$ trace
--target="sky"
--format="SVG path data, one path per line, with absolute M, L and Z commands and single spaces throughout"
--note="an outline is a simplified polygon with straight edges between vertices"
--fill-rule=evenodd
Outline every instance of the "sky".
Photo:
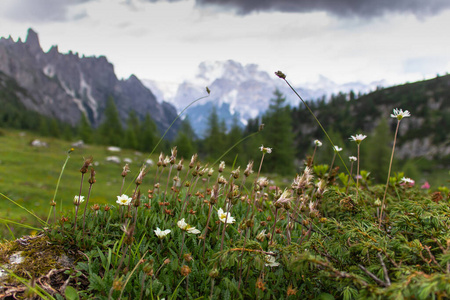
M 199 63 L 203 61 L 219 61 L 231 59 L 244 64 L 256 64 L 271 74 L 278 70 L 283 71 L 290 82 L 297 84 L 316 81 L 321 74 L 339 84 L 357 81 L 364 83 L 383 80 L 390 84 L 397 84 L 425 79 L 445 74 L 450 70 L 450 0 L 220 0 L 2 0 L 0 4 L 0 36 L 25 39 L 29 27 L 38 33 L 42 49 L 46 52 L 55 44 L 62 53 L 72 51 L 87 56 L 106 56 L 114 66 L 117 77 L 127 79 L 132 73 L 140 78 L 166 82 L 179 82 L 195 76 Z

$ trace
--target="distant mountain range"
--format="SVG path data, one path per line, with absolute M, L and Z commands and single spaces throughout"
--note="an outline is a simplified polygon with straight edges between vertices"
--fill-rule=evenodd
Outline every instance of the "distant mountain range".
M 79 57 L 78 53 L 63 54 L 59 52 L 57 46 L 53 46 L 48 52 L 44 53 L 40 45 L 37 33 L 29 28 L 26 41 L 14 41 L 10 38 L 0 38 L 0 72 L 17 82 L 24 92 L 16 92 L 18 98 L 26 108 L 74 125 L 78 122 L 84 113 L 92 126 L 96 127 L 102 122 L 104 117 L 103 112 L 109 97 L 113 98 L 119 113 L 120 118 L 125 122 L 131 109 L 134 110 L 140 119 L 144 119 L 145 115 L 149 113 L 161 132 L 165 131 L 176 117 L 177 112 L 174 106 L 166 102 L 158 102 L 152 92 L 134 75 L 126 80 L 119 80 L 114 73 L 114 67 L 104 56 L 96 57 Z M 176 135 L 176 130 L 180 123 L 178 121 L 169 133 L 169 137 Z
M 142 80 L 143 84 L 153 91 L 159 101 L 168 101 L 180 111 L 193 101 L 201 96 L 205 95 L 205 87 L 208 86 L 211 91 L 211 95 L 195 104 L 186 112 L 197 134 L 202 136 L 207 126 L 206 120 L 215 105 L 220 118 L 230 127 L 235 116 L 242 126 L 246 125 L 248 119 L 257 117 L 267 110 L 274 91 L 278 89 L 286 96 L 288 103 L 292 106 L 298 106 L 299 100 L 284 82 L 273 74 L 259 69 L 258 65 L 254 64 L 243 65 L 233 60 L 225 61 L 203 62 L 199 65 L 197 73 L 194 78 L 188 79 L 180 84 L 160 82 L 146 79 Z M 352 90 L 356 93 L 366 93 L 384 85 L 383 81 L 366 84 L 355 82 L 343 84 L 338 84 L 322 76 L 315 82 L 302 84 L 295 87 L 305 100 L 315 100 L 323 97 L 328 98 L 332 95 L 341 92 L 347 93 Z

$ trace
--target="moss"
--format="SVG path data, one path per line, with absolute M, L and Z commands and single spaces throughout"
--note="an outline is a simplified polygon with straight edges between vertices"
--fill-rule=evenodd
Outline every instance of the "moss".
M 17 240 L 4 242 L 0 244 L 0 264 L 17 275 L 23 278 L 38 278 L 48 273 L 52 269 L 58 269 L 64 267 L 61 262 L 61 259 L 65 254 L 64 248 L 57 245 L 50 244 L 48 237 L 42 233 L 35 236 L 27 236 Z M 19 252 L 23 259 L 20 263 L 14 264 L 10 263 L 10 256 Z M 7 281 L 14 281 L 14 278 L 9 277 Z

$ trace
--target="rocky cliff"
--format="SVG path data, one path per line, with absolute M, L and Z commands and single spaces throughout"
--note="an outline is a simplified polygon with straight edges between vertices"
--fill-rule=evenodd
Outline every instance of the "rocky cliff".
M 103 120 L 103 113 L 108 97 L 113 97 L 121 118 L 125 121 L 130 110 L 134 110 L 142 120 L 148 112 L 157 125 L 160 131 L 166 130 L 177 115 L 175 107 L 168 103 L 159 103 L 151 91 L 141 83 L 139 79 L 133 75 L 126 80 L 119 80 L 114 73 L 114 67 L 104 56 L 96 57 L 81 57 L 76 53 L 61 54 L 55 45 L 47 52 L 42 51 L 37 33 L 30 28 L 25 42 L 2 38 L 0 40 L 0 71 L 12 78 L 27 92 L 27 96 L 19 97 L 26 108 L 36 111 L 44 115 L 56 118 L 74 125 L 78 123 L 82 114 L 86 115 L 92 126 L 97 127 Z M 171 131 L 169 135 L 173 136 L 178 125 L 178 122 Z

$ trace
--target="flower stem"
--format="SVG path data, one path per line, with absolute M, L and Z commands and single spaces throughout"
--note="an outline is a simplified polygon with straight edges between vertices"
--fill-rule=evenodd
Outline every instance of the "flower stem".
M 384 194 L 381 207 L 381 211 L 379 217 L 379 229 L 381 226 L 382 218 L 384 207 L 387 191 L 389 185 L 391 168 L 392 168 L 392 165 L 394 154 L 396 142 L 400 120 L 398 120 L 394 137 L 393 147 L 391 155 L 388 173 L 386 185 Z

